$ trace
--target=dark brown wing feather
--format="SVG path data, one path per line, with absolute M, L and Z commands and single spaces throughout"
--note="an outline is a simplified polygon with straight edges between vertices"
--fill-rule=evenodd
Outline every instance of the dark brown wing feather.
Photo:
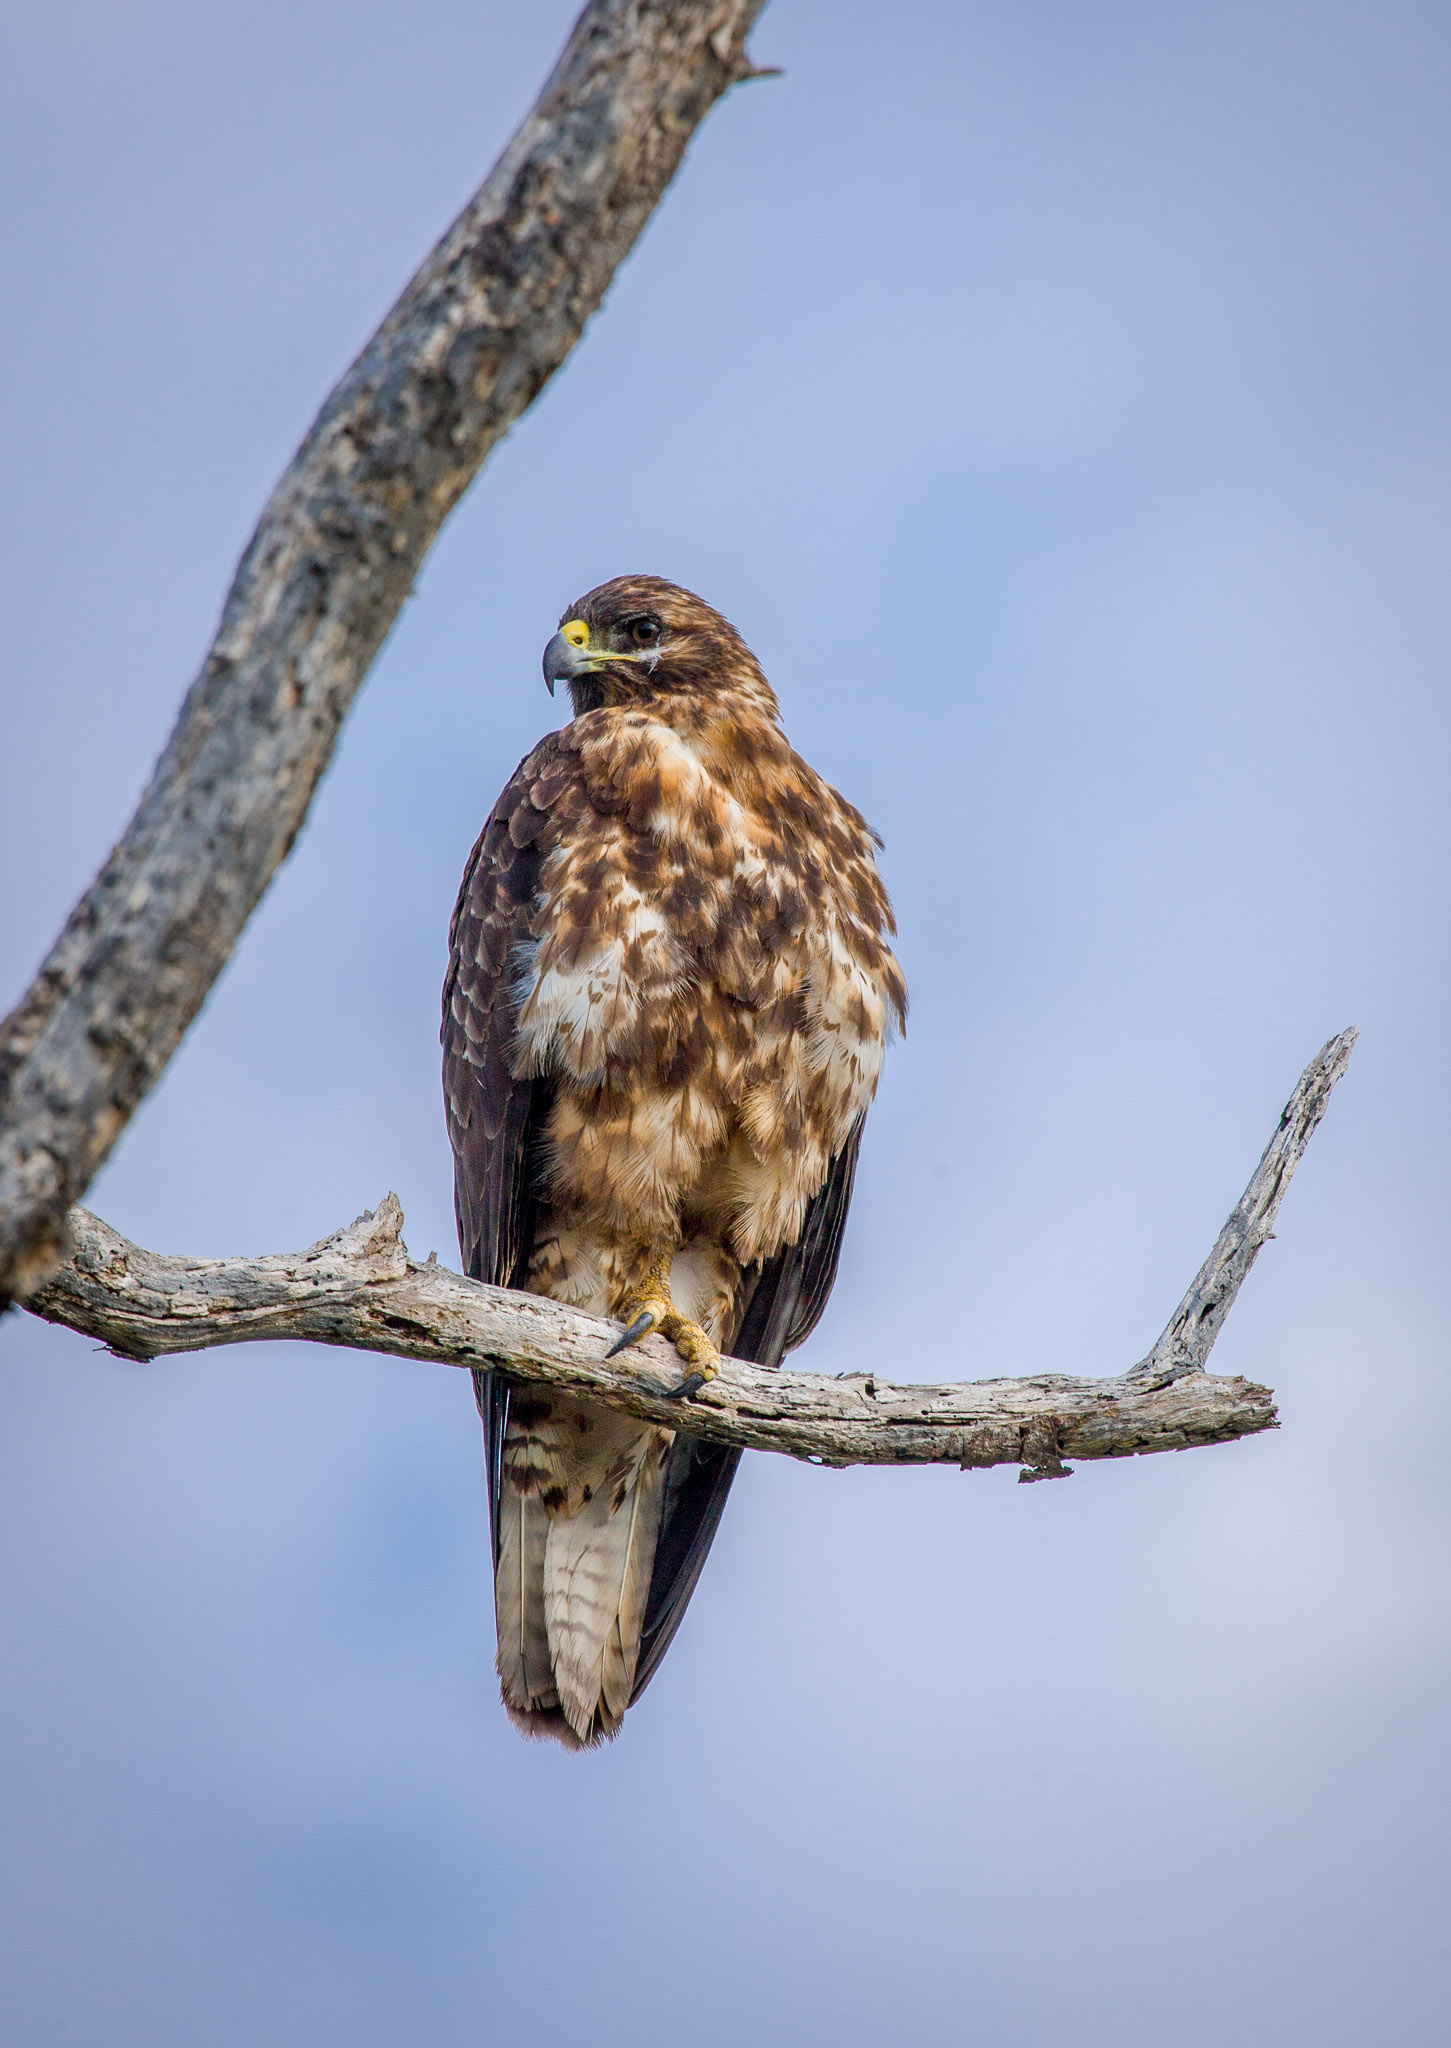
M 450 928 L 450 961 L 443 992 L 442 1043 L 446 1115 L 455 1164 L 455 1206 L 462 1260 L 469 1276 L 498 1286 L 522 1287 L 527 1274 L 537 1201 L 537 1150 L 548 1111 L 548 1083 L 514 1077 L 510 1061 L 517 1007 L 514 988 L 517 948 L 528 939 L 543 855 L 540 838 L 547 818 L 530 799 L 557 748 L 550 738 L 525 759 L 501 795 L 468 860 Z M 485 1428 L 488 1483 L 496 1558 L 499 1483 L 509 1383 L 500 1375 L 475 1373 L 475 1391 Z
M 469 1275 L 502 1286 L 520 1285 L 532 1247 L 533 1178 L 528 1169 L 542 1114 L 540 1083 L 515 1078 L 511 1062 L 517 1007 L 514 989 L 518 947 L 528 941 L 543 855 L 540 840 L 548 817 L 530 801 L 550 746 L 547 741 L 526 758 L 501 795 L 468 861 L 450 928 L 450 962 L 443 993 L 442 1042 L 446 1114 L 455 1163 L 455 1203 L 462 1255 Z
M 853 1186 L 863 1121 L 859 1119 L 829 1169 L 826 1181 L 810 1203 L 798 1243 L 784 1247 L 760 1269 L 729 1352 L 735 1357 L 770 1367 L 809 1336 L 819 1320 L 834 1284 L 845 1222 Z M 648 1598 L 632 1702 L 642 1694 L 668 1649 L 701 1573 L 741 1457 L 740 1449 L 682 1436 L 676 1438 L 667 1475 L 665 1501 Z

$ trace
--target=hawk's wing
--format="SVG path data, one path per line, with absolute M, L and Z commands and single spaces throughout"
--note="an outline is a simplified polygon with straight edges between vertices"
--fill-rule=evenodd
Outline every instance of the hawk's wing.
M 523 1287 L 532 1249 L 537 1192 L 536 1155 L 548 1110 L 548 1082 L 514 1077 L 510 1057 L 518 1006 L 513 989 L 516 949 L 528 939 L 543 854 L 540 841 L 547 815 L 530 799 L 559 751 L 548 738 L 526 758 L 500 796 L 466 865 L 450 929 L 450 961 L 443 993 L 442 1043 L 446 1116 L 455 1165 L 455 1205 L 462 1259 L 469 1276 L 502 1287 Z M 501 1376 L 477 1372 L 474 1385 L 486 1433 L 487 1471 L 496 1560 L 499 1483 L 508 1387 Z
M 521 1285 L 532 1248 L 535 1195 L 530 1155 L 545 1111 L 541 1083 L 515 1078 L 510 1061 L 518 1010 L 513 988 L 516 949 L 528 940 L 543 854 L 539 841 L 548 817 L 531 799 L 552 752 L 548 740 L 526 758 L 500 796 L 468 860 L 450 928 L 450 962 L 443 992 L 442 1043 L 446 1114 L 455 1163 L 455 1205 L 462 1256 L 470 1276 L 503 1287 Z
M 858 1119 L 841 1151 L 831 1162 L 825 1183 L 809 1204 L 798 1243 L 786 1246 L 760 1268 L 729 1352 L 740 1359 L 772 1367 L 811 1334 L 822 1314 L 835 1279 L 843 1231 L 852 1191 L 863 1121 Z M 652 1573 L 632 1702 L 642 1694 L 670 1645 L 703 1568 L 741 1456 L 740 1449 L 680 1435 L 674 1445 L 667 1474 L 665 1502 Z

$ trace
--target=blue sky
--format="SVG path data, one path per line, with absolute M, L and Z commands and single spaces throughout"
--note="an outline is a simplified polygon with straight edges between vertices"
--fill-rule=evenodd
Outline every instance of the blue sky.
M 414 1251 L 455 1257 L 435 1037 L 447 918 L 466 850 L 512 764 L 554 719 L 537 656 L 564 603 L 619 570 L 668 573 L 725 609 L 765 661 L 794 740 L 882 829 L 914 1011 L 872 1117 L 837 1296 L 803 1363 L 927 1378 L 1125 1367 L 1151 1343 L 1237 1196 L 1303 1063 L 1349 1021 L 1363 1040 L 1214 1359 L 1279 1391 L 1277 1435 L 1019 1489 L 1011 1474 L 826 1472 L 750 1458 L 685 1630 L 616 1747 L 582 1760 L 520 1744 L 495 1702 L 480 1447 L 467 1384 L 444 1369 L 275 1345 L 136 1368 L 22 1317 L 0 1329 L 0 1705 L 5 1763 L 0 2033 L 27 2048 L 387 2048 L 411 2042 L 988 2043 L 992 2048 L 1440 2044 L 1448 1995 L 1447 1196 L 1448 280 L 1450 19 L 1431 4 L 941 5 L 774 0 L 753 45 L 786 72 L 723 103 L 578 351 L 453 517 L 361 698 L 306 831 L 189 1040 L 89 1198 L 108 1221 L 154 1247 L 216 1254 L 305 1244 L 397 1189 Z M 9 1004 L 125 820 L 198 661 L 259 506 L 325 393 L 494 156 L 568 31 L 570 6 L 55 3 L 6 25 L 0 501 L 7 770 L 0 830 L 0 1007 Z

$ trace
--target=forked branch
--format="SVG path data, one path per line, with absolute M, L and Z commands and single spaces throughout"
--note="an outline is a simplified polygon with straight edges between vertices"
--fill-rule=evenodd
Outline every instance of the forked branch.
M 303 1339 L 465 1367 L 488 1367 L 590 1396 L 632 1414 L 707 1438 L 836 1465 L 951 1463 L 967 1468 L 1019 1463 L 1024 1479 L 1063 1476 L 1065 1457 L 1105 1458 L 1213 1444 L 1276 1426 L 1271 1392 L 1242 1379 L 1208 1375 L 1204 1363 L 1246 1274 L 1268 1237 L 1291 1177 L 1347 1063 L 1357 1034 L 1351 1028 L 1330 1041 L 1303 1074 L 1254 1175 L 1183 1301 L 1148 1356 L 1121 1377 L 1097 1379 L 1055 1374 L 944 1385 L 894 1385 L 871 1373 L 833 1377 L 728 1361 L 687 1409 L 669 1398 L 683 1371 L 670 1345 L 655 1337 L 613 1360 L 604 1356 L 615 1327 L 542 1298 L 488 1287 L 407 1255 L 397 1197 L 306 1251 L 247 1260 L 198 1260 L 143 1251 L 82 1209 L 72 1213 L 73 1256 L 28 1305 L 35 1314 L 103 1340 L 114 1351 L 136 1359 L 260 1339 Z

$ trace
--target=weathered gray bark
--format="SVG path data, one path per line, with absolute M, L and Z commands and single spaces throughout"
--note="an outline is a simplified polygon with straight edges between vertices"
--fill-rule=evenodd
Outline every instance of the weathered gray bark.
M 490 450 L 563 362 L 676 169 L 692 132 L 725 88 L 752 73 L 743 41 L 764 0 L 591 0 L 537 103 L 483 186 L 431 255 L 326 404 L 268 504 L 237 572 L 214 643 L 134 818 L 0 1035 L 0 1301 L 30 1294 L 64 1256 L 67 1215 L 178 1045 L 301 825 L 346 714 L 440 527 Z
M 257 1339 L 306 1339 L 460 1366 L 486 1366 L 590 1395 L 642 1418 L 688 1428 L 698 1436 L 835 1464 L 1020 1464 L 1025 1479 L 1063 1476 L 1063 1457 L 1106 1458 L 1218 1443 L 1276 1426 L 1270 1391 L 1243 1379 L 1208 1376 L 1204 1363 L 1241 1284 L 1270 1231 L 1289 1181 L 1349 1059 L 1356 1033 L 1350 1029 L 1331 1041 L 1306 1069 L 1240 1202 L 1164 1333 L 1144 1360 L 1119 1378 L 1089 1379 L 1057 1374 L 939 1386 L 892 1385 L 874 1374 L 832 1378 L 729 1361 L 685 1411 L 668 1397 L 684 1371 L 672 1348 L 657 1337 L 614 1359 L 605 1357 L 615 1327 L 539 1297 L 487 1287 L 407 1256 L 396 1197 L 305 1252 L 245 1260 L 196 1260 L 142 1251 L 83 1210 L 73 1215 L 74 1256 L 29 1302 L 34 1313 L 98 1338 L 123 1355 L 139 1358 Z

